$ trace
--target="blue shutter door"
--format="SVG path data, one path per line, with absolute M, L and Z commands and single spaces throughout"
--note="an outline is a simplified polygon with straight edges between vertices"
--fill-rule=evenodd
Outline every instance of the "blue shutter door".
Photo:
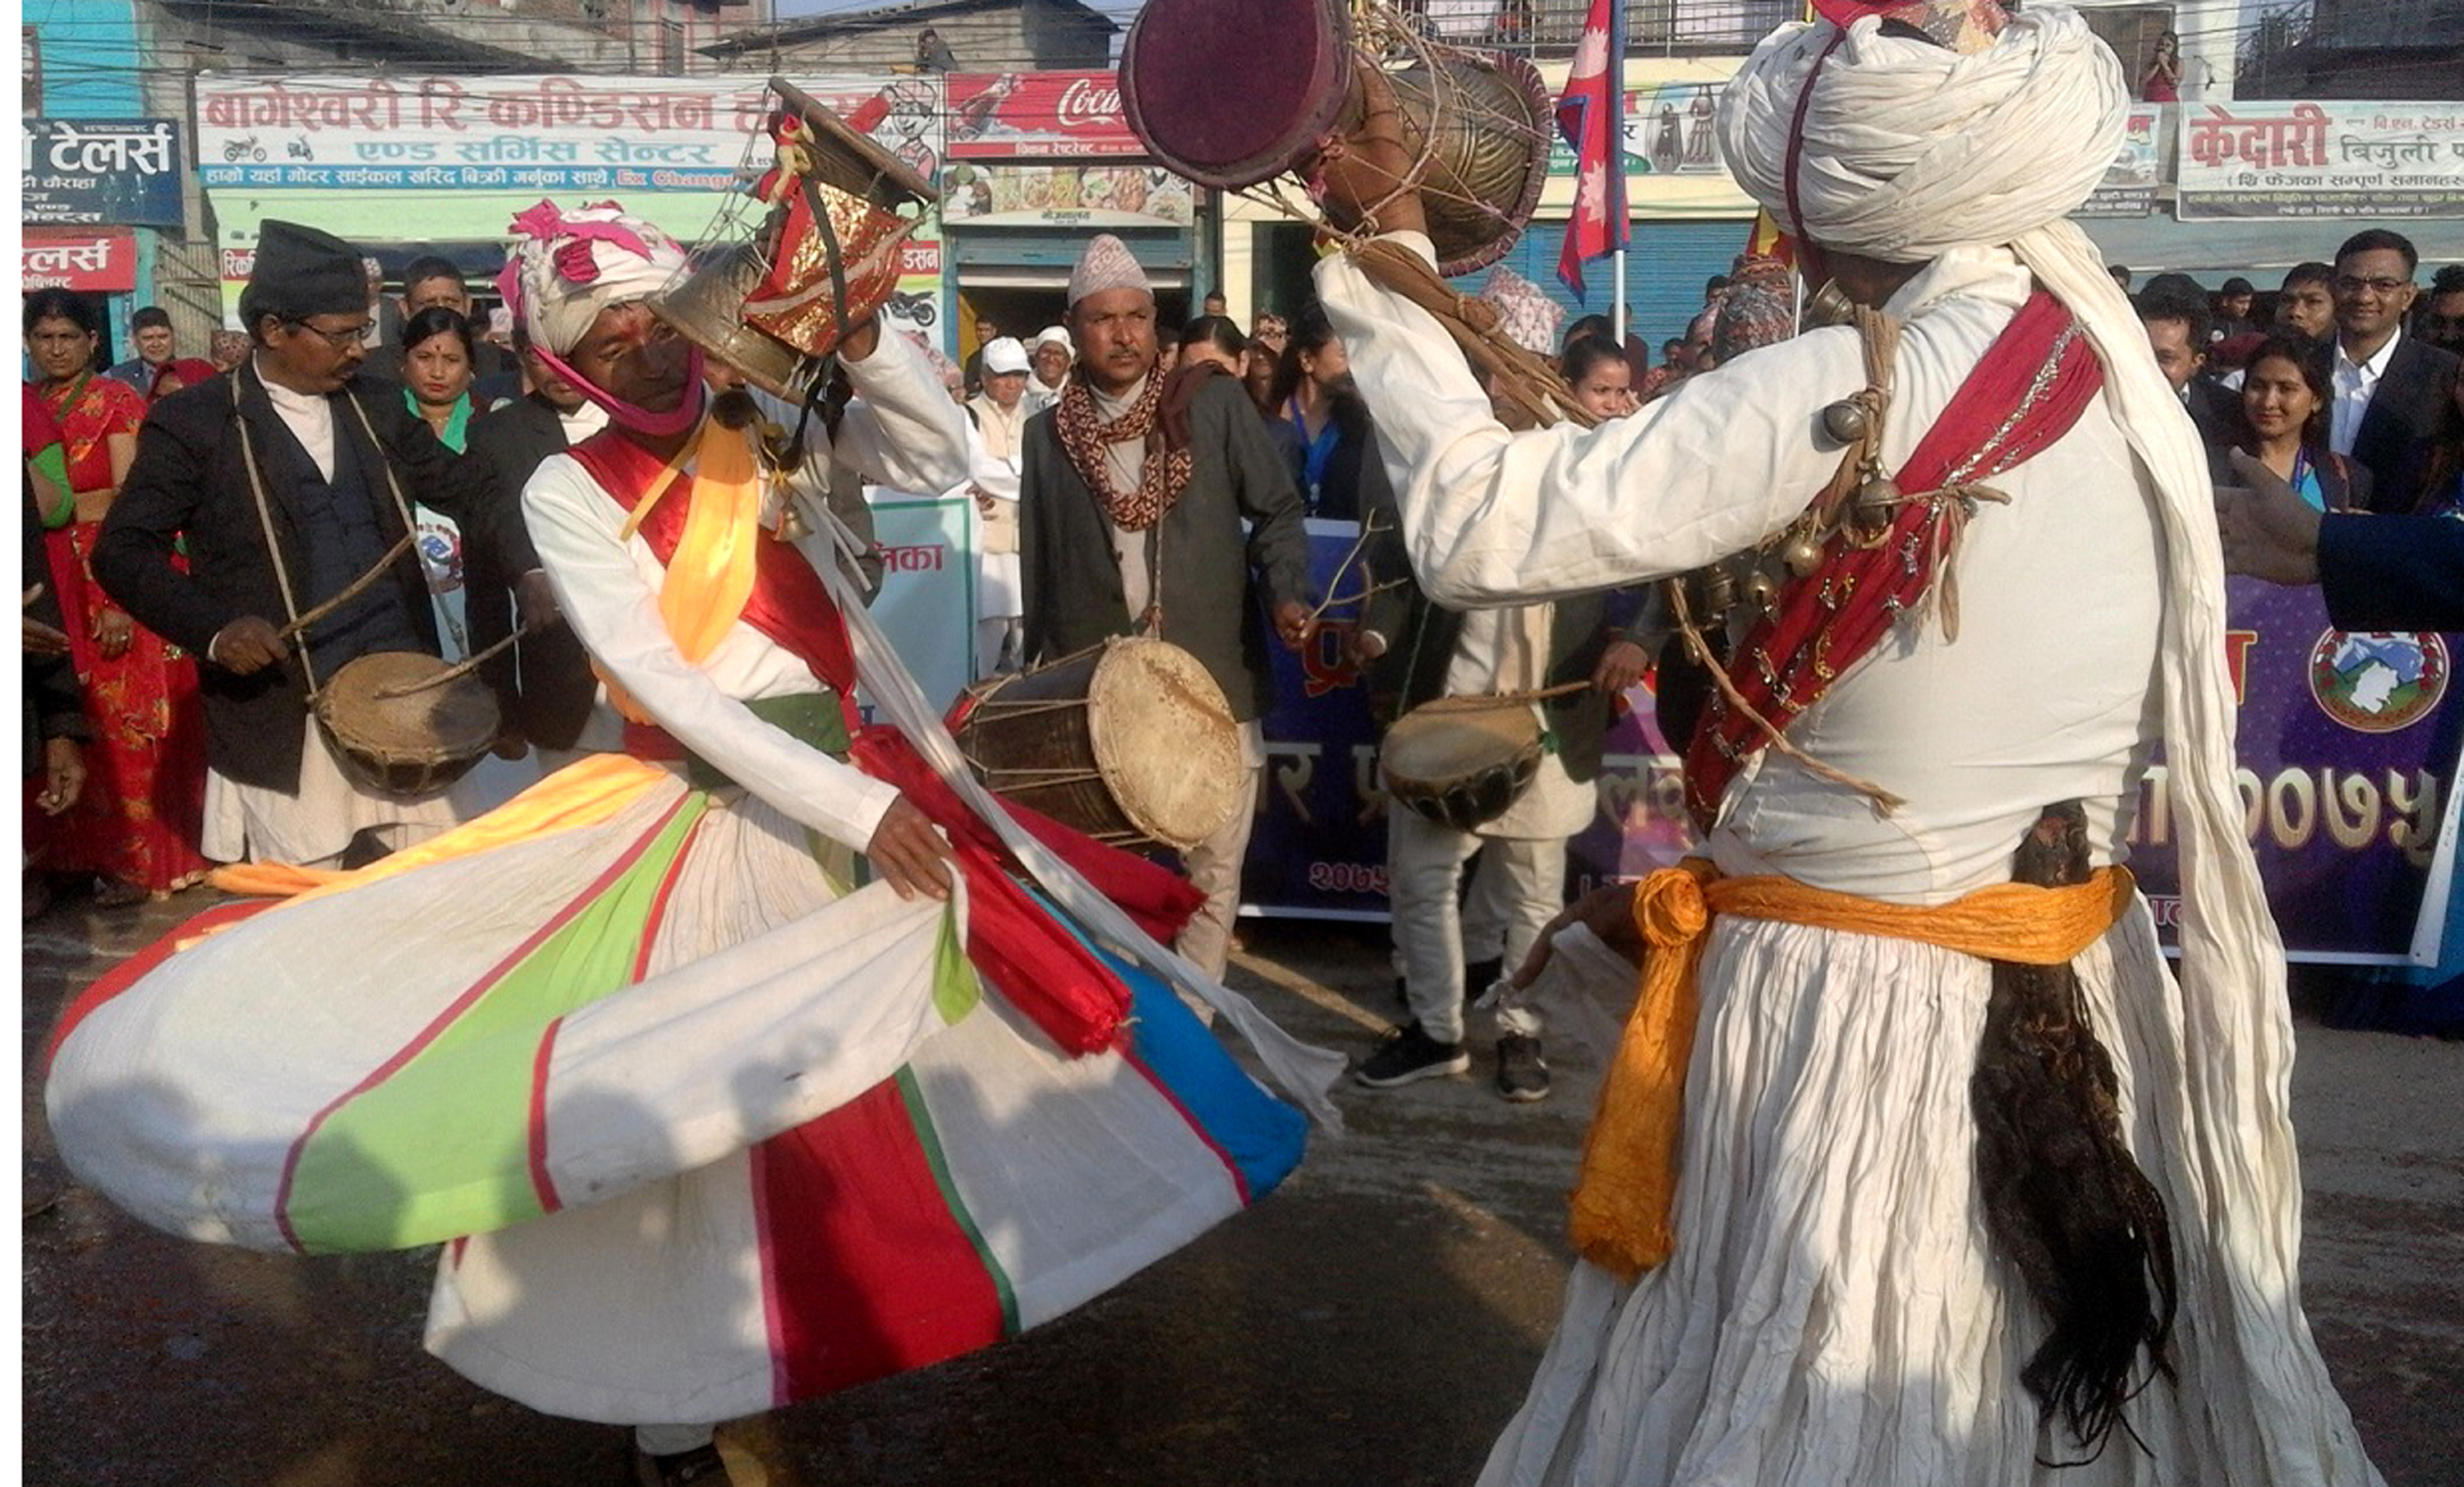
M 1727 274 L 1736 255 L 1743 251 L 1752 224 L 1747 218 L 1700 222 L 1638 222 L 1627 258 L 1630 328 L 1656 353 L 1661 341 L 1682 335 L 1701 307 L 1703 284 L 1709 277 Z M 1582 315 L 1609 313 L 1612 266 L 1605 258 L 1587 267 L 1588 298 L 1579 301 L 1557 277 L 1556 268 L 1565 230 L 1564 220 L 1540 220 L 1529 225 L 1500 262 L 1537 284 L 1567 310 L 1568 322 Z M 1487 269 L 1453 281 L 1463 291 L 1476 294 L 1489 273 Z

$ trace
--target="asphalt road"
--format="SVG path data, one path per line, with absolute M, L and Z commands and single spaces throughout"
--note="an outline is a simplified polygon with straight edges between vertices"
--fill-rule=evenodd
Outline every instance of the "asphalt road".
M 1508 1106 L 1490 1092 L 1485 1056 L 1470 1077 L 1344 1096 L 1351 1134 L 1317 1143 L 1306 1166 L 1271 1200 L 1068 1318 L 1001 1348 L 725 1428 L 721 1442 L 750 1480 L 825 1487 L 1388 1487 L 1468 1483 L 1520 1395 L 1551 1328 L 1565 1260 L 1561 1210 L 1597 1073 L 1557 1050 L 1558 1092 L 1539 1106 Z M 537 1415 L 464 1383 L 418 1346 L 430 1261 L 425 1254 L 302 1260 L 192 1245 L 143 1229 L 74 1185 L 23 1227 L 23 1480 L 51 1487 L 434 1487 L 450 1484 L 605 1487 L 630 1480 L 624 1432 Z M 2464 1484 L 2454 1424 L 2464 1380 L 2464 1046 L 2303 1026 L 2295 1086 L 2309 1198 L 2304 1289 L 2315 1332 L 2390 1487 Z M 1389 981 L 1381 932 L 1289 923 L 1249 927 L 1235 980 L 1304 1037 L 1360 1052 L 1384 1025 Z M 36 1056 L 58 1010 L 94 976 L 207 900 L 196 895 L 108 918 L 67 906 L 28 927 L 24 955 L 25 1146 L 34 1174 L 48 1156 Z

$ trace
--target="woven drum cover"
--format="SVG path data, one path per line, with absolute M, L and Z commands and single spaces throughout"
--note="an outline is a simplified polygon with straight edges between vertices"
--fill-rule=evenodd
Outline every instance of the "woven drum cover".
M 380 652 L 360 657 L 343 666 L 316 698 L 317 714 L 361 782 L 394 793 L 420 794 L 456 780 L 494 745 L 500 721 L 495 694 L 476 675 L 466 674 L 451 682 L 399 698 L 379 698 L 380 691 L 424 681 L 448 668 L 448 663 L 433 655 L 411 652 Z
M 1249 802 L 1239 730 L 1226 697 L 1201 663 L 1180 648 L 1151 638 L 1117 638 L 1107 643 L 1089 693 L 1089 730 L 1098 770 L 1117 806 L 1140 831 L 1180 851 L 1199 844 L 1227 825 Z
M 1348 96 L 1353 59 L 1349 8 L 1339 0 L 1147 0 L 1126 40 L 1119 70 L 1125 119 L 1156 160 L 1187 179 L 1221 189 L 1236 189 L 1266 181 L 1307 158 L 1334 126 Z

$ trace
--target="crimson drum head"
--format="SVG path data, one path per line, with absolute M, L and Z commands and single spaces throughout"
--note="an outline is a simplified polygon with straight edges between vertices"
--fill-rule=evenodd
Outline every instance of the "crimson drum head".
M 1339 0 L 1147 0 L 1125 43 L 1119 74 L 1126 121 L 1158 162 L 1181 176 L 1220 190 L 1258 185 L 1305 162 L 1335 128 L 1351 89 L 1353 57 L 1350 9 Z

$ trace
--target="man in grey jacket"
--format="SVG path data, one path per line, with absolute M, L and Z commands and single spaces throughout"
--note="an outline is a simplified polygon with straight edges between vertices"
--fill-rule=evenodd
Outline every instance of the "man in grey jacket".
M 1057 402 L 1029 421 L 1025 436 L 1020 516 L 1024 594 L 1023 659 L 1028 665 L 1056 660 L 1114 635 L 1155 634 L 1191 653 L 1221 684 L 1243 729 L 1252 802 L 1265 759 L 1259 723 L 1270 691 L 1260 596 L 1283 643 L 1297 650 L 1316 629 L 1308 599 L 1308 542 L 1299 497 L 1256 411 L 1237 384 L 1209 367 L 1167 377 L 1155 373 L 1155 300 L 1145 277 L 1124 244 L 1107 233 L 1092 240 L 1071 278 L 1067 328 L 1081 354 Z M 1183 856 L 1190 879 L 1208 899 L 1175 948 L 1214 976 L 1223 974 L 1253 809 Z

